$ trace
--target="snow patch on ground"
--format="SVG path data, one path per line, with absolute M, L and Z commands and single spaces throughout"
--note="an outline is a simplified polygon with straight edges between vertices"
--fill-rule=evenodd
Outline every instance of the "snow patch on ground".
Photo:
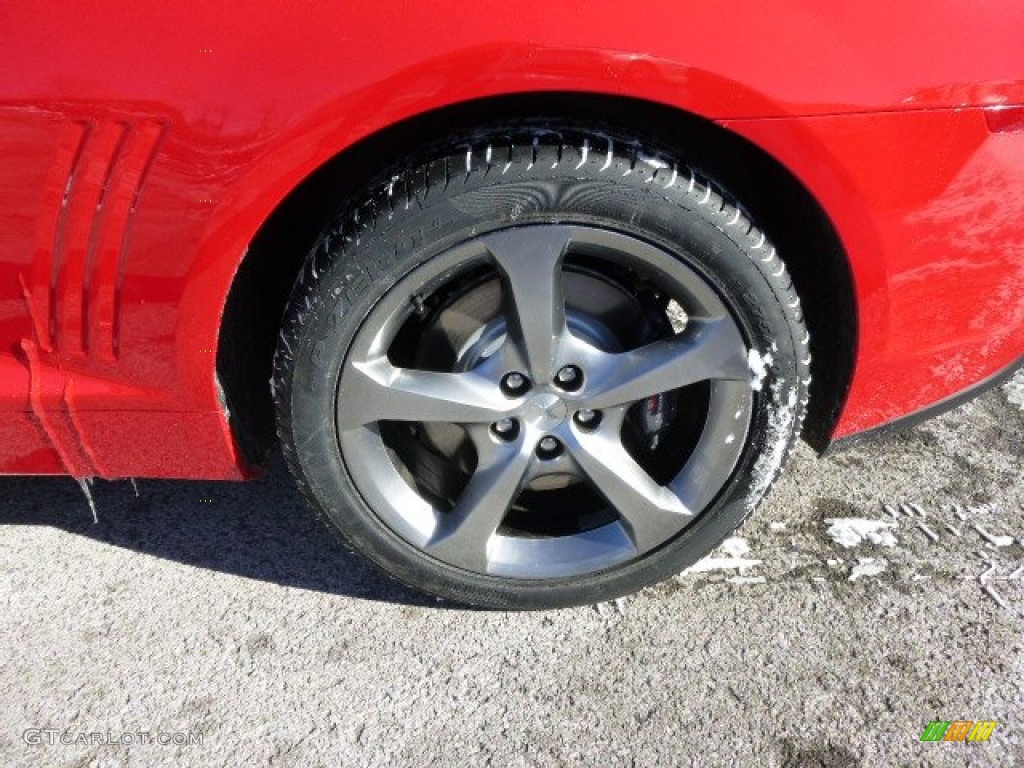
M 1001 387 L 1008 401 L 1024 411 L 1024 371 L 1018 373 Z
M 860 578 L 874 576 L 884 572 L 887 567 L 886 561 L 872 558 L 858 558 L 858 562 L 852 567 L 849 580 L 854 582 Z
M 759 578 L 763 581 L 763 577 L 747 577 L 745 573 L 747 569 L 761 564 L 763 560 L 744 557 L 750 553 L 751 549 L 746 539 L 738 536 L 727 537 L 715 551 L 725 556 L 707 556 L 684 571 L 684 573 L 704 573 L 714 571 L 726 571 L 735 570 L 739 575 L 726 580 L 734 583 L 760 583 L 755 580 Z
M 830 538 L 844 548 L 850 548 L 858 545 L 865 541 L 877 545 L 889 547 L 897 546 L 897 539 L 889 529 L 894 529 L 898 527 L 896 523 L 880 520 L 872 520 L 861 518 L 831 518 L 824 521 L 830 525 L 826 532 Z
M 720 570 L 728 570 L 749 568 L 761 564 L 763 560 L 738 557 L 706 557 L 693 565 L 686 569 L 685 573 L 701 573 Z
M 744 538 L 735 536 L 728 538 L 721 543 L 720 549 L 723 553 L 732 557 L 742 557 L 750 552 L 750 546 Z

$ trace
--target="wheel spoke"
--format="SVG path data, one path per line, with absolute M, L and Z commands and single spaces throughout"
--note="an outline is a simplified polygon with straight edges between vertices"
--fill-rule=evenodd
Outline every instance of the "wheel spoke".
M 441 373 L 395 367 L 383 356 L 368 361 L 353 363 L 340 393 L 339 423 L 342 429 L 348 429 L 383 420 L 433 422 L 478 423 L 493 422 L 505 416 L 513 406 L 502 394 L 496 384 L 475 373 Z
M 580 467 L 597 489 L 618 512 L 629 531 L 637 552 L 642 553 L 654 548 L 679 531 L 688 523 L 693 514 L 686 504 L 668 488 L 658 485 L 648 473 L 634 461 L 612 430 L 603 430 L 589 435 L 579 434 L 573 449 L 573 455 Z
M 620 354 L 598 353 L 592 356 L 587 403 L 590 408 L 602 409 L 636 401 L 700 381 L 712 379 L 727 380 L 741 380 L 749 377 L 745 346 L 734 323 L 725 316 L 709 320 L 693 319 L 681 334 Z
M 510 316 L 510 330 L 519 346 L 535 381 L 549 381 L 554 374 L 560 344 L 566 332 L 565 306 L 562 279 L 562 260 L 569 242 L 568 230 L 558 227 L 537 227 L 509 231 L 484 237 L 484 243 L 502 273 Z
M 453 509 L 440 517 L 439 525 L 424 548 L 430 554 L 453 565 L 480 572 L 486 572 L 488 560 L 488 544 L 522 487 L 532 460 L 531 453 L 511 445 L 491 453 L 487 465 L 479 466 Z

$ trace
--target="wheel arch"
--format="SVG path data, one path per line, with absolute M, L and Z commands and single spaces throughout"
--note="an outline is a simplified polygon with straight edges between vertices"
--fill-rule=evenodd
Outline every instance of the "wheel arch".
M 810 191 L 778 161 L 749 141 L 707 119 L 673 107 L 627 97 L 576 93 L 538 93 L 493 97 L 448 106 L 395 123 L 343 149 L 292 188 L 259 227 L 237 269 L 228 292 L 218 336 L 216 370 L 236 441 L 249 463 L 262 462 L 274 443 L 274 418 L 270 380 L 271 363 L 283 313 L 292 285 L 310 248 L 331 216 L 370 184 L 387 180 L 397 162 L 413 163 L 451 143 L 451 136 L 467 127 L 547 120 L 570 125 L 594 125 L 636 136 L 638 141 L 672 152 L 724 185 L 780 249 L 801 298 L 811 337 L 813 385 L 803 436 L 819 451 L 827 447 L 850 385 L 856 352 L 857 314 L 853 281 L 846 254 L 832 221 Z

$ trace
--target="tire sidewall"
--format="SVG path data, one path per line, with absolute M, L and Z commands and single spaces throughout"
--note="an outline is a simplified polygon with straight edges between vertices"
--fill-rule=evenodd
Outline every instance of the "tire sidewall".
M 784 437 L 787 451 L 800 420 L 796 418 L 787 435 L 779 435 L 778 410 L 794 400 L 801 376 L 797 334 L 803 329 L 787 310 L 787 296 L 753 251 L 759 235 L 737 210 L 707 186 L 707 203 L 701 204 L 703 190 L 667 189 L 646 180 L 642 171 L 618 176 L 619 159 L 613 176 L 595 176 L 593 168 L 554 168 L 544 175 L 519 167 L 514 174 L 485 174 L 447 181 L 445 188 L 402 201 L 354 232 L 347 217 L 326 233 L 312 253 L 292 304 L 299 309 L 285 332 L 292 340 L 284 441 L 294 447 L 290 462 L 301 474 L 300 481 L 330 524 L 358 550 L 406 584 L 461 602 L 510 609 L 557 607 L 612 599 L 672 576 L 707 554 L 742 522 L 766 488 L 764 474 L 773 467 L 757 468 Z M 378 299 L 419 265 L 462 242 L 494 230 L 517 226 L 558 223 L 600 226 L 642 239 L 673 253 L 706 278 L 733 313 L 750 348 L 772 352 L 767 375 L 755 397 L 747 443 L 731 477 L 713 503 L 671 541 L 634 561 L 579 578 L 537 581 L 513 580 L 467 572 L 431 558 L 382 523 L 358 492 L 347 471 L 334 424 L 338 384 L 348 346 Z

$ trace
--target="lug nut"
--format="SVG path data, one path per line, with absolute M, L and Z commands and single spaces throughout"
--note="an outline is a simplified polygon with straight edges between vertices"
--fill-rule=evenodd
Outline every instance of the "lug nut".
M 577 379 L 577 372 L 573 366 L 566 366 L 559 370 L 557 377 L 559 382 L 565 384 L 570 384 Z
M 601 417 L 598 411 L 587 409 L 582 409 L 577 411 L 574 418 L 577 424 L 582 427 L 589 429 L 596 428 L 600 422 Z
M 527 379 L 523 374 L 516 372 L 510 372 L 503 377 L 501 384 L 501 388 L 506 395 L 513 396 L 521 394 L 529 388 L 529 383 Z
M 538 445 L 538 454 L 541 459 L 552 459 L 558 456 L 561 452 L 562 447 L 560 442 L 554 437 L 547 436 L 541 439 Z
M 499 438 L 506 441 L 511 441 L 518 435 L 518 424 L 513 418 L 503 418 L 492 424 L 491 428 L 493 433 Z
M 576 365 L 568 365 L 561 368 L 557 373 L 555 377 L 555 385 L 564 390 L 571 391 L 577 390 L 582 384 L 583 375 L 581 370 Z

